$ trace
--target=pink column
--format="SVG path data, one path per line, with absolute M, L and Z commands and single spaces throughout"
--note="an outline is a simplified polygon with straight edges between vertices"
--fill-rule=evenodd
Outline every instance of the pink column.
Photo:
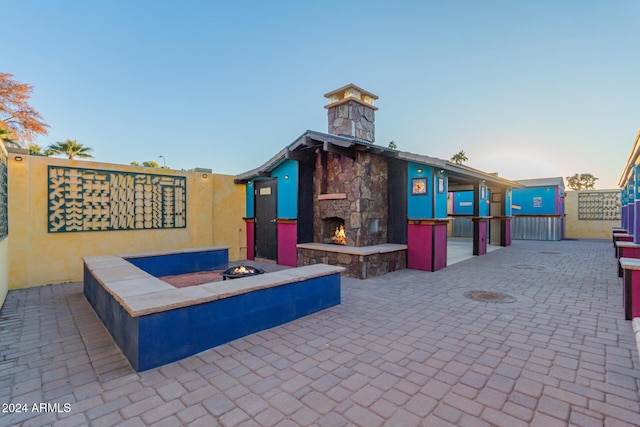
M 487 224 L 491 217 L 472 217 L 474 233 L 473 234 L 473 255 L 481 255 L 486 254 L 487 250 Z
M 447 251 L 447 220 L 430 220 L 410 219 L 408 227 L 407 254 L 407 268 L 425 271 L 436 271 L 446 267 Z
M 244 218 L 246 226 L 246 234 L 247 256 L 247 260 L 254 260 L 255 256 L 254 247 L 255 249 L 255 224 L 253 218 Z
M 297 267 L 297 221 L 294 219 L 278 219 L 278 264 L 293 267 Z

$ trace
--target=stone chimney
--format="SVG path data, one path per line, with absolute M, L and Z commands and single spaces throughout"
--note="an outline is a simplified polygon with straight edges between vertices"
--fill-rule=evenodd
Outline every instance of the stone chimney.
M 324 107 L 328 109 L 328 134 L 341 135 L 355 137 L 373 143 L 375 140 L 374 112 L 378 109 L 372 104 L 379 97 L 352 84 L 343 87 L 323 95 L 329 99 L 329 104 Z

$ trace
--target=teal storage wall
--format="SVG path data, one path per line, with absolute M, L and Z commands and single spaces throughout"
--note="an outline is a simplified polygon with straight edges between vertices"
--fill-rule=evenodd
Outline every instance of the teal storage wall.
M 460 191 L 452 193 L 453 202 L 452 204 L 453 214 L 462 215 L 473 215 L 473 191 Z
M 246 192 L 246 218 L 254 218 L 255 214 L 254 203 L 254 195 L 255 187 L 253 181 L 249 181 L 245 186 Z
M 433 168 L 415 163 L 409 162 L 407 170 L 408 176 L 408 218 L 433 218 L 433 206 L 432 198 L 434 193 L 433 172 Z M 414 195 L 412 192 L 414 181 L 414 179 L 426 179 L 426 194 L 422 195 Z M 445 213 L 446 211 L 446 193 L 445 195 Z M 421 173 L 417 171 L 421 169 Z
M 547 215 L 560 214 L 559 201 L 557 187 L 553 186 L 535 187 L 512 190 L 512 201 L 513 209 L 512 213 L 515 215 L 540 215 L 545 214 Z
M 298 161 L 288 160 L 272 171 L 271 176 L 277 178 L 278 187 L 277 192 L 277 214 L 279 218 L 288 218 L 292 219 L 297 218 L 298 179 Z

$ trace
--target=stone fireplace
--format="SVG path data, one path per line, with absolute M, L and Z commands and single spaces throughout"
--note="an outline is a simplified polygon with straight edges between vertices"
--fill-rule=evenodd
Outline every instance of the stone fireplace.
M 314 178 L 314 241 L 318 243 L 331 243 L 327 238 L 327 227 L 334 227 L 344 225 L 346 246 L 363 247 L 387 243 L 387 220 L 388 216 L 387 199 L 387 164 L 384 158 L 366 153 L 356 153 L 353 159 L 339 154 L 320 152 L 317 157 Z M 335 219 L 339 219 L 343 223 L 339 225 Z
M 325 95 L 331 102 L 327 105 L 329 122 L 329 134 L 350 138 L 350 140 L 338 139 L 316 146 L 310 145 L 315 151 L 313 159 L 313 196 L 309 198 L 312 202 L 313 243 L 298 244 L 298 265 L 321 263 L 345 266 L 345 275 L 360 278 L 375 276 L 406 267 L 406 245 L 388 244 L 388 190 L 389 166 L 386 158 L 380 155 L 380 149 L 372 144 L 374 140 L 374 100 L 378 98 L 352 84 Z M 344 226 L 344 241 L 337 241 L 334 234 Z M 357 141 L 359 149 L 349 148 Z

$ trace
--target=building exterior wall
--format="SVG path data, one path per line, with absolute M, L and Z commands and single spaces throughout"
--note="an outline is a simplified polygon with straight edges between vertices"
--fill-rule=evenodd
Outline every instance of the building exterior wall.
M 512 190 L 512 206 L 514 215 L 547 215 L 564 214 L 561 201 L 559 200 L 558 187 L 547 186 L 549 187 L 532 187 Z
M 245 207 L 244 189 L 240 186 L 233 184 L 233 177 L 199 172 L 189 172 L 164 169 L 148 168 L 37 156 L 22 155 L 23 161 L 9 161 L 9 226 L 12 236 L 10 241 L 8 269 L 10 290 L 49 284 L 82 280 L 82 256 L 129 253 L 218 245 L 229 246 L 230 260 L 239 259 L 244 255 L 243 251 L 245 223 L 241 220 Z M 186 190 L 186 226 L 174 228 L 136 229 L 97 231 L 52 232 L 50 224 L 53 216 L 51 212 L 49 166 L 97 170 L 107 174 L 145 174 L 184 178 Z M 137 187 L 135 191 L 148 191 Z
M 8 154 L 2 142 L 0 142 L 0 307 L 2 306 L 7 294 L 9 286 L 9 278 L 8 274 L 9 258 L 8 214 L 8 209 L 7 178 Z
M 578 238 L 611 239 L 612 227 L 620 226 L 621 221 L 620 216 L 620 189 L 613 189 L 611 190 L 567 191 L 565 197 L 566 221 L 565 220 L 566 234 L 566 238 Z

